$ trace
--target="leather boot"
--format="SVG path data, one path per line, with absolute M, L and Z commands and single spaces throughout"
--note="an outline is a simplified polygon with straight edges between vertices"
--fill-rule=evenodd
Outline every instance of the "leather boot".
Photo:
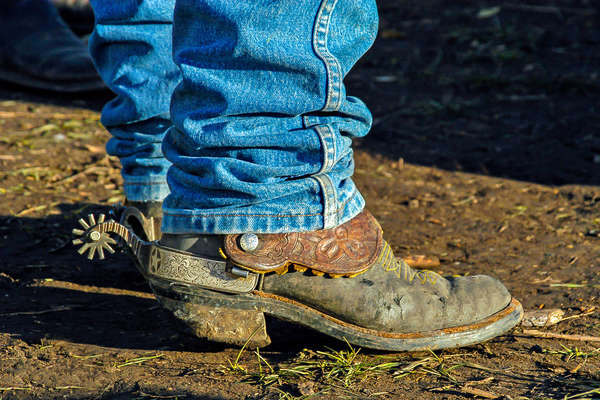
M 380 350 L 411 351 L 459 347 L 482 342 L 507 332 L 519 323 L 523 314 L 521 305 L 499 281 L 487 276 L 445 278 L 431 271 L 416 271 L 394 256 L 390 247 L 384 240 L 381 228 L 373 216 L 366 210 L 346 223 L 335 228 L 310 232 L 275 234 L 201 235 L 164 235 L 158 242 L 139 237 L 132 221 L 144 221 L 138 208 L 129 207 L 120 224 L 102 215 L 97 219 L 90 214 L 87 222 L 79 220 L 85 230 L 75 229 L 76 238 L 73 243 L 80 246 L 80 255 L 88 251 L 89 259 L 98 253 L 102 259 L 105 249 L 111 251 L 116 242 L 109 234 L 114 233 L 121 237 L 162 306 L 198 337 L 236 345 L 264 346 L 270 344 L 264 314 L 303 325 L 356 345 Z M 148 207 L 146 221 L 152 221 L 152 210 L 157 207 Z M 137 230 L 149 236 L 147 228 Z
M 390 247 L 383 239 L 380 226 L 370 212 L 365 211 L 350 221 L 334 229 L 301 233 L 224 235 L 166 235 L 147 252 L 137 252 L 145 274 L 160 303 L 199 337 L 242 346 L 247 340 L 253 346 L 263 346 L 270 343 L 264 320 L 264 314 L 303 325 L 360 346 L 377 349 L 400 351 L 449 348 L 475 344 L 505 333 L 519 323 L 523 312 L 520 304 L 498 280 L 487 276 L 445 278 L 431 271 L 414 271 L 403 260 L 395 258 Z
M 148 201 L 144 202 L 130 201 L 126 199 L 122 210 L 119 215 L 119 220 L 121 224 L 129 228 L 139 237 L 145 241 L 155 241 L 160 239 L 162 235 L 161 231 L 162 213 L 162 202 L 158 201 Z
M 2 21 L 0 28 L 0 79 L 28 87 L 63 92 L 77 92 L 104 89 L 105 85 L 98 75 L 84 43 L 70 31 L 52 4 L 47 0 L 11 0 L 0 3 L 0 17 Z

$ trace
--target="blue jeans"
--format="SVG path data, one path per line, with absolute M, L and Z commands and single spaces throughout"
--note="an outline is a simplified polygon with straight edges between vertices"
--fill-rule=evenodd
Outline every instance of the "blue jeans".
M 356 216 L 364 208 L 364 201 L 351 179 L 353 172 L 352 138 L 367 135 L 372 121 L 369 110 L 361 101 L 346 94 L 343 78 L 373 43 L 377 30 L 377 11 L 375 0 L 242 0 L 92 0 L 97 22 L 90 46 L 93 57 L 104 80 L 118 96 L 103 109 L 102 121 L 113 136 L 107 147 L 109 153 L 121 157 L 126 196 L 131 200 L 164 200 L 163 233 L 220 233 L 310 231 L 338 226 Z

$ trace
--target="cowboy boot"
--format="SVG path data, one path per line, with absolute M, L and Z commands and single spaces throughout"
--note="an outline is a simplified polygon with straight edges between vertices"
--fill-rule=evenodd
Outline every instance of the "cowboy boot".
M 264 314 L 303 325 L 356 345 L 376 349 L 398 351 L 412 351 L 458 347 L 483 342 L 506 332 L 518 324 L 524 314 L 521 305 L 499 281 L 487 276 L 445 278 L 431 271 L 415 271 L 402 260 L 395 258 L 389 245 L 384 241 L 380 226 L 368 211 L 364 211 L 350 221 L 335 228 L 310 232 L 274 234 L 198 235 L 163 235 L 160 241 L 145 241 L 129 228 L 101 215 L 97 220 L 91 215 L 85 231 L 73 230 L 80 238 L 74 239 L 74 244 L 81 244 L 80 253 L 88 251 L 90 259 L 115 243 L 109 233 L 119 234 L 136 259 L 138 267 L 147 280 L 161 305 L 199 337 L 236 345 L 264 346 L 270 344 Z
M 162 201 L 131 201 L 126 199 L 122 209 L 118 212 L 120 223 L 134 232 L 137 236 L 146 241 L 155 241 L 160 239 L 162 235 L 161 229 L 162 215 Z
M 0 4 L 0 15 L 2 22 L 0 29 L 0 78 L 5 81 L 28 87 L 61 92 L 77 92 L 104 89 L 105 85 L 100 78 L 88 53 L 87 47 L 78 37 L 73 34 L 60 17 L 54 6 L 46 0 L 12 0 Z
M 94 16 L 92 8 L 88 0 L 51 0 L 52 4 L 55 6 L 61 17 L 73 32 L 79 36 L 89 35 L 92 31 L 94 27 Z
M 126 199 L 122 208 L 116 212 L 120 223 L 139 238 L 145 241 L 151 242 L 159 240 L 162 235 L 161 229 L 162 215 L 162 201 L 147 201 L 143 202 L 137 201 L 131 201 Z M 125 246 L 125 252 L 132 261 L 138 271 L 144 274 L 144 267 L 140 264 L 138 259 L 130 247 Z
M 402 260 L 395 258 L 390 247 L 383 239 L 381 227 L 368 211 L 364 211 L 352 220 L 336 228 L 311 232 L 276 234 L 207 235 L 165 235 L 147 251 L 139 251 L 140 264 L 145 266 L 145 275 L 161 304 L 200 337 L 236 345 L 264 346 L 270 343 L 263 314 L 303 325 L 350 343 L 369 348 L 398 351 L 451 348 L 479 343 L 505 333 L 519 323 L 523 312 L 520 304 L 498 280 L 487 276 L 445 278 L 431 271 L 415 271 Z

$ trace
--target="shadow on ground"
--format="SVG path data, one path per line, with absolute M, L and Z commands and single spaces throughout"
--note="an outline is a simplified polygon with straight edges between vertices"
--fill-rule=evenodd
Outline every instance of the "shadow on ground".
M 378 41 L 349 77 L 349 93 L 359 95 L 371 108 L 376 122 L 370 136 L 361 143 L 362 148 L 395 160 L 402 158 L 409 163 L 553 185 L 571 184 L 600 185 L 600 118 L 598 112 L 598 99 L 600 95 L 600 24 L 597 7 L 585 7 L 583 3 L 567 0 L 531 5 L 512 2 L 496 2 L 493 8 L 486 2 L 433 2 L 407 2 L 393 1 L 380 3 L 381 27 Z

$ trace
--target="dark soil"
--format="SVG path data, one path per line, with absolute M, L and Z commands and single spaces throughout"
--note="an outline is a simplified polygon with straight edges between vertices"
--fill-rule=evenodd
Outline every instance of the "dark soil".
M 348 78 L 349 93 L 361 97 L 372 109 L 376 122 L 371 136 L 356 145 L 356 181 L 398 255 L 423 254 L 439 257 L 444 274 L 489 274 L 501 279 L 527 309 L 562 308 L 568 316 L 586 314 L 540 330 L 563 334 L 600 336 L 600 11 L 593 1 L 467 2 L 429 0 L 421 2 L 388 0 L 380 2 L 381 28 L 379 41 Z M 355 380 L 347 387 L 320 374 L 265 386 L 227 368 L 239 350 L 181 335 L 161 311 L 140 275 L 123 255 L 113 256 L 109 262 L 89 262 L 76 254 L 69 240 L 77 218 L 123 200 L 117 160 L 107 157 L 102 147 L 110 135 L 100 126 L 98 110 L 110 93 L 69 96 L 27 91 L 4 83 L 0 90 L 0 399 L 97 399 L 170 398 L 186 399 L 273 398 L 314 393 L 332 398 L 454 399 L 474 397 L 472 387 L 508 399 L 531 398 L 561 399 L 600 387 L 600 343 L 523 337 L 520 329 L 483 345 L 436 354 L 450 361 L 434 370 L 421 369 L 402 378 L 389 373 Z M 346 344 L 282 322 L 270 321 L 274 344 L 259 353 L 274 367 L 297 362 L 299 355 L 318 356 L 301 350 L 345 349 Z M 361 350 L 360 362 L 395 361 L 407 363 L 432 354 L 388 354 Z M 251 371 L 258 371 L 256 354 L 248 350 L 239 361 Z M 138 357 L 155 357 L 133 365 L 121 365 Z

